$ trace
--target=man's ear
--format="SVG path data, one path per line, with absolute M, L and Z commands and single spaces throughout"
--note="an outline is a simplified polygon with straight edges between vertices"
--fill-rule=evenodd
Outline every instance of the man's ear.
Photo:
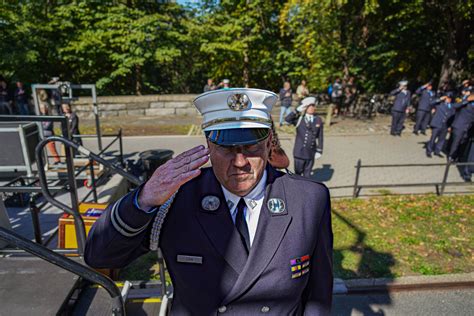
M 274 136 L 273 137 L 273 132 L 272 130 L 269 134 L 269 135 L 267 139 L 267 148 L 270 149 L 271 149 L 272 144 L 272 140 Z

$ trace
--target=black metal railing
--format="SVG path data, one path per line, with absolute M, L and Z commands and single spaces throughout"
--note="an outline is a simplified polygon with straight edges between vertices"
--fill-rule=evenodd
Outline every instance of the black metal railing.
M 63 210 L 67 213 L 73 216 L 75 225 L 79 253 L 83 253 L 85 246 L 86 234 L 83 220 L 79 212 L 78 208 L 77 191 L 74 195 L 75 199 L 72 203 L 71 207 L 59 201 L 53 197 L 48 187 L 46 175 L 44 168 L 45 164 L 42 153 L 48 142 L 58 142 L 63 144 L 66 149 L 75 149 L 89 159 L 89 165 L 93 166 L 93 161 L 95 161 L 102 164 L 116 173 L 121 175 L 133 184 L 139 185 L 141 182 L 139 179 L 96 154 L 93 153 L 84 147 L 75 143 L 71 140 L 56 136 L 52 136 L 41 141 L 36 148 L 36 158 L 38 165 L 38 175 L 40 182 L 43 195 L 46 200 L 53 205 Z M 75 184 L 75 177 L 72 159 L 66 159 L 68 179 L 68 184 L 70 189 L 72 188 L 76 189 Z M 91 176 L 94 177 L 94 171 L 92 168 Z
M 469 166 L 474 165 L 474 162 L 453 162 L 429 164 L 385 164 L 363 165 L 360 158 L 355 166 L 356 170 L 355 181 L 353 187 L 352 185 L 353 191 L 352 197 L 355 198 L 359 197 L 360 191 L 364 188 L 378 188 L 401 187 L 421 187 L 434 186 L 436 190 L 437 195 L 444 195 L 446 186 L 452 186 L 469 185 L 469 183 L 463 182 L 448 182 L 448 177 L 451 166 Z M 390 168 L 427 167 L 444 167 L 445 167 L 441 182 L 432 182 L 410 183 L 387 183 L 365 184 L 360 184 L 360 175 L 362 169 L 375 168 Z M 352 186 L 344 186 L 336 188 L 348 188 Z

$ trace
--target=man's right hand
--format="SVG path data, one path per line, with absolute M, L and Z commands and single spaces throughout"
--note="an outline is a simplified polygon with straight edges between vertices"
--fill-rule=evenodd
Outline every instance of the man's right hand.
M 164 204 L 183 184 L 198 176 L 201 172 L 199 168 L 209 161 L 209 150 L 201 145 L 184 152 L 164 164 L 155 170 L 151 178 L 145 184 L 138 198 L 138 202 L 141 208 L 147 209 Z

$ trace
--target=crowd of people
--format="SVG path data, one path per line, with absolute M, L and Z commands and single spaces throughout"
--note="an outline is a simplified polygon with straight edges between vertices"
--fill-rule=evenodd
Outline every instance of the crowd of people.
M 442 153 L 445 153 L 449 162 L 474 162 L 474 149 L 472 144 L 474 136 L 474 88 L 471 80 L 465 79 L 457 89 L 453 83 L 444 83 L 438 91 L 434 91 L 432 82 L 428 82 L 418 88 L 415 93 L 420 97 L 416 109 L 416 120 L 413 132 L 416 136 L 420 134 L 426 135 L 426 130 L 431 127 L 431 135 L 426 145 L 426 154 L 430 159 L 433 154 L 440 157 L 444 157 Z M 408 81 L 399 81 L 398 87 L 389 94 L 396 96 L 392 108 L 392 120 L 390 133 L 394 136 L 401 136 L 407 114 L 414 110 L 411 93 L 408 89 Z M 466 165 L 460 169 L 465 181 L 470 181 L 472 172 L 473 166 Z
M 226 90 L 230 89 L 230 80 L 228 79 L 223 79 L 218 85 L 214 84 L 214 80 L 211 78 L 210 77 L 207 81 L 207 82 L 203 89 L 203 92 L 207 92 L 215 90 L 222 89 Z
M 79 118 L 72 109 L 70 103 L 62 98 L 61 92 L 57 89 L 50 89 L 48 93 L 44 88 L 37 91 L 38 104 L 39 106 L 38 111 L 39 115 L 63 115 L 68 118 L 69 134 L 75 143 L 82 144 L 81 138 L 73 135 L 80 135 L 79 128 Z M 9 88 L 6 80 L 0 76 L 0 115 L 35 115 L 35 111 L 31 109 L 31 104 L 29 95 L 26 90 L 24 83 L 20 81 L 16 81 L 13 93 Z M 54 142 L 50 142 L 47 146 L 49 155 L 52 159 L 54 164 L 58 164 L 61 162 L 60 157 L 56 149 Z M 46 137 L 54 136 L 54 126 L 53 122 L 42 122 L 43 135 Z M 48 84 L 55 84 L 59 82 L 59 77 L 53 77 Z M 62 131 L 65 135 L 68 131 Z
M 15 114 L 26 115 L 30 114 L 30 111 L 28 99 L 28 95 L 25 89 L 23 82 L 17 81 L 13 93 L 9 90 L 7 82 L 3 77 L 0 77 L 0 115 L 11 114 Z

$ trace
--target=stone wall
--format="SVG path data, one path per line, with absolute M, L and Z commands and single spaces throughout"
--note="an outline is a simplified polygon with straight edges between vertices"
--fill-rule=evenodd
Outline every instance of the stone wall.
M 190 115 L 195 116 L 199 114 L 192 103 L 197 94 L 171 94 L 169 95 L 155 95 L 133 96 L 104 96 L 98 97 L 100 117 L 121 116 L 157 116 Z M 83 97 L 73 103 L 73 108 L 81 118 L 91 119 L 94 118 L 92 106 L 92 98 Z M 359 95 L 353 107 L 359 109 L 368 106 L 368 95 Z M 324 96 L 320 95 L 321 105 L 327 105 L 328 102 Z M 277 114 L 279 111 L 279 103 L 278 101 L 272 114 Z M 293 107 L 298 105 L 296 95 L 293 96 Z M 378 99 L 384 99 L 384 95 L 378 95 Z
M 192 102 L 197 95 L 185 94 L 187 95 L 156 95 L 134 96 L 108 96 L 98 97 L 99 112 L 101 117 L 120 116 L 159 116 L 182 115 L 198 115 L 197 111 L 193 105 Z M 94 118 L 92 106 L 92 98 L 84 98 L 77 99 L 73 104 L 73 108 L 81 118 Z

